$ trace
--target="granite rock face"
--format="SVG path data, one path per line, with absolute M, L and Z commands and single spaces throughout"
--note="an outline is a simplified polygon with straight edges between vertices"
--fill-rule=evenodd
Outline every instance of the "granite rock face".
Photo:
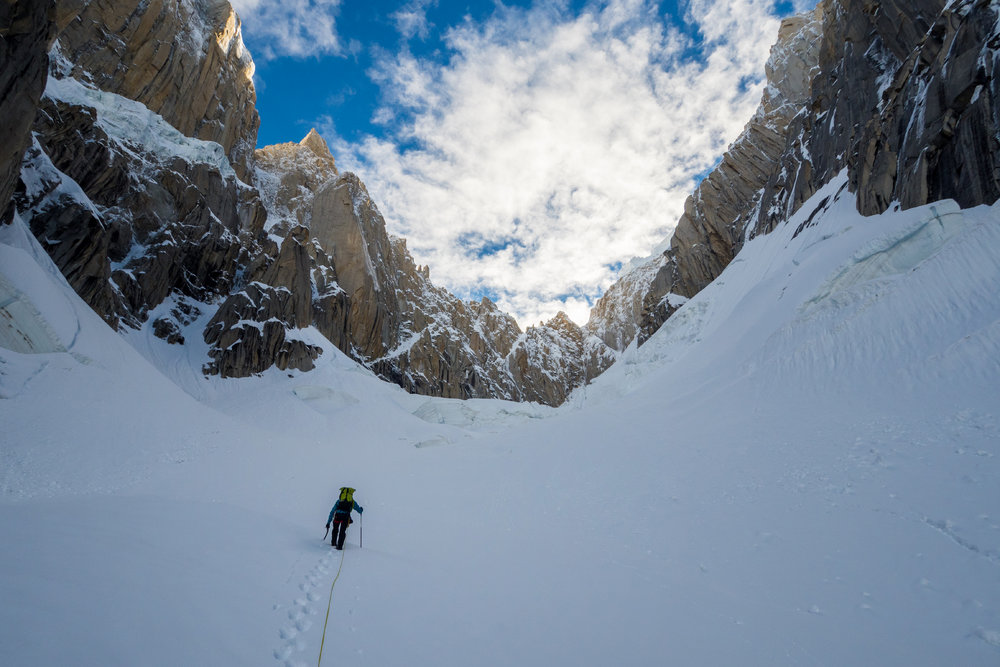
M 767 84 L 759 107 L 739 137 L 732 143 L 719 164 L 699 185 L 685 203 L 685 209 L 666 250 L 627 273 L 609 289 L 604 298 L 631 304 L 626 310 L 600 302 L 592 313 L 588 328 L 619 331 L 618 349 L 635 338 L 642 344 L 688 298 L 694 295 L 718 276 L 742 246 L 745 227 L 754 223 L 760 210 L 768 182 L 774 177 L 776 165 L 786 149 L 789 127 L 810 102 L 811 81 L 817 70 L 822 13 L 818 10 L 783 20 L 766 66 Z
M 385 378 L 414 393 L 455 398 L 498 397 L 558 404 L 576 387 L 592 378 L 613 362 L 614 354 L 594 340 L 586 362 L 575 360 L 577 352 L 583 352 L 584 331 L 567 320 L 559 323 L 559 334 L 546 345 L 566 345 L 564 359 L 574 358 L 574 364 L 541 368 L 535 333 L 523 334 L 513 318 L 499 311 L 489 299 L 467 303 L 431 283 L 428 268 L 415 265 L 404 240 L 387 235 L 384 220 L 362 182 L 352 173 L 339 174 L 327 146 L 314 130 L 302 142 L 266 147 L 258 151 L 256 182 L 269 211 L 268 230 L 273 238 L 297 229 L 309 230 L 298 242 L 307 249 L 308 265 L 300 264 L 297 273 L 312 283 L 312 324 L 326 339 Z M 266 308 L 260 316 L 273 316 Z
M 993 203 L 1000 195 L 1000 112 L 997 105 L 1000 86 L 995 75 L 1000 57 L 1000 27 L 997 4 L 982 0 L 823 0 L 813 12 L 784 21 L 767 67 L 768 84 L 758 111 L 717 167 L 689 199 L 655 277 L 649 284 L 637 329 L 640 344 L 672 314 L 679 297 L 691 297 L 721 273 L 749 237 L 768 232 L 784 222 L 811 196 L 845 168 L 861 214 L 881 213 L 895 202 L 903 209 L 950 197 L 963 206 Z
M 136 327 L 146 320 L 149 312 L 175 293 L 203 301 L 234 288 L 241 265 L 255 249 L 266 215 L 256 191 L 241 183 L 218 145 L 187 138 L 138 103 L 69 79 L 52 78 L 39 107 L 34 127 L 35 141 L 22 166 L 22 186 L 15 199 L 18 210 L 76 290 L 114 328 L 123 323 Z
M 790 175 L 782 182 L 775 178 L 764 193 L 765 206 L 750 234 L 767 232 L 794 212 L 810 196 L 846 168 L 851 189 L 857 196 L 859 212 L 868 215 L 881 213 L 894 203 L 905 209 L 946 198 L 954 199 L 963 207 L 994 203 L 1000 195 L 999 84 L 994 74 L 1000 61 L 1000 29 L 996 4 L 979 0 L 937 0 L 868 2 L 861 0 L 825 0 L 818 9 L 824 17 L 818 71 L 812 82 L 812 98 L 808 109 L 789 130 L 788 146 L 776 171 Z
M 860 194 L 859 210 L 867 215 L 882 212 L 895 200 L 905 209 L 950 197 L 964 208 L 993 202 L 1000 197 L 1000 37 L 995 4 L 968 1 L 950 4 L 938 15 L 915 50 L 906 55 L 889 84 L 882 91 L 877 115 L 869 120 L 858 139 L 857 159 L 851 162 L 851 187 Z M 900 21 L 894 14 L 883 18 L 883 23 Z
M 99 89 L 113 92 L 139 102 L 160 116 L 186 136 L 219 143 L 242 178 L 247 179 L 259 125 L 253 81 L 254 64 L 242 41 L 240 20 L 227 0 L 57 0 L 57 39 L 65 75 L 87 80 Z
M 784 21 L 767 66 L 767 85 L 758 110 L 716 168 L 692 194 L 667 248 L 626 274 L 597 304 L 584 328 L 562 314 L 526 331 L 488 299 L 467 303 L 431 282 L 429 269 L 416 265 L 403 240 L 389 235 L 377 206 L 357 176 L 339 171 L 327 145 L 314 130 L 301 141 L 252 151 L 257 126 L 250 60 L 239 37 L 239 21 L 222 0 L 58 0 L 49 78 L 40 102 L 39 46 L 49 40 L 42 4 L 6 3 L 10 25 L 4 45 L 26 79 L 0 78 L 11 91 L 0 102 L 34 119 L 30 138 L 12 122 L 9 160 L 24 152 L 13 204 L 77 291 L 112 326 L 141 328 L 171 344 L 186 345 L 199 335 L 209 347 L 203 372 L 236 378 L 274 369 L 308 371 L 329 344 L 411 392 L 456 398 L 497 397 L 557 405 L 608 367 L 632 340 L 645 341 L 682 303 L 718 276 L 747 240 L 781 225 L 816 190 L 845 169 L 864 214 L 951 197 L 964 206 L 993 202 L 1000 194 L 997 94 L 998 8 L 986 0 L 823 0 L 816 10 Z
M 518 340 L 509 356 L 509 365 L 516 385 L 522 388 L 523 394 L 522 399 L 555 406 L 563 404 L 573 389 L 584 386 L 610 366 L 617 357 L 602 340 L 579 327 L 564 312 L 560 312 L 541 326 L 530 327 Z M 555 382 L 556 377 L 562 380 Z
M 415 267 L 408 257 L 394 253 L 382 218 L 361 181 L 354 174 L 348 173 L 333 181 L 328 182 L 318 190 L 312 203 L 311 230 L 319 246 L 330 254 L 340 288 L 346 293 L 350 305 L 346 330 L 349 345 L 362 357 L 368 359 L 382 357 L 398 344 L 403 313 L 398 299 L 401 274 L 415 272 Z
M 645 309 L 646 294 L 653 293 L 665 294 L 670 285 L 661 284 L 663 280 L 661 272 L 667 262 L 664 254 L 657 254 L 632 269 L 625 271 L 620 279 L 615 282 L 595 304 L 591 311 L 588 322 L 585 326 L 586 331 L 600 339 L 608 348 L 621 352 L 639 335 Z
M 22 158 L 31 141 L 30 131 L 37 105 L 45 85 L 48 67 L 48 52 L 54 31 L 54 5 L 52 0 L 1 0 L 0 5 L 0 67 L 0 129 L 0 224 L 9 221 L 10 214 L 9 203 L 18 181 Z

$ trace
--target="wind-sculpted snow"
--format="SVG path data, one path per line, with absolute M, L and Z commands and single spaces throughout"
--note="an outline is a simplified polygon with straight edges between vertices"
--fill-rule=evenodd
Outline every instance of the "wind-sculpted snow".
M 327 387 L 307 385 L 295 387 L 293 393 L 313 409 L 323 413 L 334 413 L 345 408 L 359 403 L 359 399 L 350 394 Z
M 929 206 L 922 218 L 912 224 L 911 228 L 886 234 L 872 241 L 854 254 L 849 264 L 845 266 L 825 284 L 821 287 L 817 294 L 804 305 L 807 310 L 811 304 L 825 304 L 831 302 L 830 297 L 838 293 L 846 291 L 861 283 L 896 276 L 915 269 L 920 263 L 929 258 L 964 228 L 965 216 L 953 201 L 944 201 Z
M 556 409 L 535 403 L 526 403 L 518 404 L 492 400 L 470 399 L 466 401 L 453 401 L 427 400 L 413 412 L 415 416 L 430 423 L 455 425 L 473 430 L 487 429 L 500 431 L 517 422 L 552 417 Z
M 1000 212 L 996 207 L 961 210 L 950 200 L 867 219 L 854 211 L 855 199 L 843 187 L 847 174 L 842 174 L 814 196 L 788 224 L 771 233 L 773 238 L 752 240 L 716 281 L 680 308 L 644 346 L 627 350 L 619 363 L 591 387 L 574 395 L 574 401 L 599 400 L 606 388 L 616 394 L 624 387 L 638 391 L 651 367 L 669 375 L 669 385 L 687 392 L 687 371 L 738 377 L 752 375 L 763 388 L 789 377 L 814 378 L 851 393 L 855 387 L 875 381 L 869 369 L 891 358 L 901 375 L 897 379 L 909 387 L 920 387 L 936 376 L 991 377 L 1000 367 L 994 352 L 1000 307 L 994 287 L 1000 276 L 995 249 Z M 694 355 L 689 351 L 709 345 L 728 351 L 724 354 Z M 814 382 L 806 382 L 803 391 L 815 392 Z M 928 331 L 937 332 L 942 338 L 928 341 Z

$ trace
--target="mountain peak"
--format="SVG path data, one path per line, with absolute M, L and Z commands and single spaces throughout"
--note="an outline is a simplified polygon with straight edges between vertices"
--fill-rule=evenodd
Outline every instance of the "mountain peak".
M 579 327 L 565 312 L 560 310 L 549 321 L 545 322 L 545 326 L 553 329 L 564 330 L 570 330 L 579 329 Z
M 308 148 L 319 157 L 327 160 L 334 161 L 333 157 L 326 142 L 313 127 L 306 136 L 299 144 Z

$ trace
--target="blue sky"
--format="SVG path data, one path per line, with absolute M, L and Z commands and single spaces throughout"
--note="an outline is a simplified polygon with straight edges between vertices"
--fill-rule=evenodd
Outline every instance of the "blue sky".
M 687 0 L 657 3 L 646 0 L 512 0 L 508 2 L 448 2 L 444 0 L 237 0 L 245 41 L 255 59 L 261 145 L 301 139 L 314 126 L 327 140 L 341 168 L 359 173 L 386 219 L 390 232 L 406 237 L 416 263 L 430 265 L 432 280 L 464 298 L 490 297 L 528 326 L 564 310 L 582 325 L 592 304 L 631 258 L 649 255 L 668 238 L 690 192 L 746 124 L 761 98 L 764 65 L 781 17 L 805 8 L 805 3 L 767 0 Z
M 385 136 L 386 128 L 372 119 L 380 100 L 380 86 L 370 77 L 380 58 L 402 49 L 408 50 L 416 56 L 446 66 L 451 52 L 443 38 L 450 28 L 467 23 L 481 23 L 498 10 L 495 2 L 401 2 L 397 0 L 343 0 L 330 4 L 330 12 L 335 16 L 337 41 L 303 54 L 284 52 L 274 33 L 256 34 L 253 15 L 244 27 L 244 39 L 254 55 L 257 67 L 258 109 L 262 119 L 257 146 L 300 139 L 321 119 L 332 118 L 338 134 L 348 141 L 361 141 L 366 134 Z M 661 4 L 662 11 L 673 20 L 678 16 L 677 2 Z M 532 0 L 513 0 L 503 3 L 507 8 L 531 8 Z M 567 13 L 572 14 L 587 3 L 578 1 L 565 4 Z

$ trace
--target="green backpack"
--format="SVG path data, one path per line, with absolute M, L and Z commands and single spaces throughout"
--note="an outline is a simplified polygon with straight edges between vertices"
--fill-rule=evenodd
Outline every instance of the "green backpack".
M 348 487 L 342 487 L 340 491 L 340 495 L 335 506 L 335 513 L 339 515 L 344 514 L 349 516 L 354 506 L 353 495 L 355 489 Z

